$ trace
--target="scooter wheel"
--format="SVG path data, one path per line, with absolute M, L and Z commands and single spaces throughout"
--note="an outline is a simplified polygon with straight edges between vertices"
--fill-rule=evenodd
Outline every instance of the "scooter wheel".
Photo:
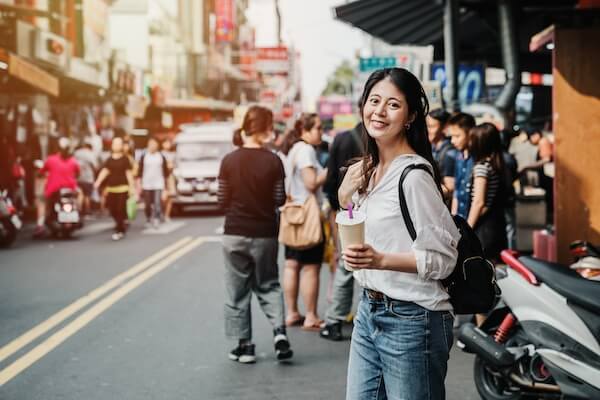
M 476 389 L 483 400 L 515 400 L 524 399 L 521 393 L 515 390 L 519 390 L 515 386 L 478 356 L 475 358 L 474 369 L 474 378 Z

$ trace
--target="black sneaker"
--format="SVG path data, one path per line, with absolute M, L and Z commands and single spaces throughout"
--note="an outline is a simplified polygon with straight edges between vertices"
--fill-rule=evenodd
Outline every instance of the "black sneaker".
M 334 341 L 339 341 L 343 340 L 342 331 L 342 322 L 335 322 L 333 323 L 327 323 L 320 331 L 320 335 L 322 338 Z
M 286 360 L 292 358 L 293 354 L 289 341 L 286 334 L 286 328 L 283 326 L 274 329 L 274 346 L 277 360 Z
M 235 349 L 231 350 L 228 356 L 230 360 L 235 361 L 246 364 L 250 363 L 254 363 L 256 361 L 255 350 L 255 344 L 246 344 L 244 345 L 238 345 Z

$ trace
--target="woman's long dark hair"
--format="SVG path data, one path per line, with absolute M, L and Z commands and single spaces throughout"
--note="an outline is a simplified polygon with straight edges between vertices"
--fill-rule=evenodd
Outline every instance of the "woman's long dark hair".
M 233 138 L 233 144 L 236 146 L 243 146 L 242 130 L 246 136 L 250 136 L 256 133 L 262 133 L 267 132 L 273 129 L 273 112 L 269 109 L 265 107 L 256 105 L 249 107 L 245 114 L 241 128 L 234 131 Z
M 287 155 L 295 143 L 301 141 L 301 137 L 304 131 L 309 131 L 313 128 L 316 123 L 318 115 L 315 113 L 302 113 L 295 123 L 293 129 L 289 130 L 285 135 L 281 146 L 281 150 L 283 154 Z
M 371 74 L 366 83 L 359 104 L 361 121 L 363 117 L 363 110 L 372 89 L 379 82 L 388 78 L 404 95 L 408 104 L 409 115 L 414 115 L 414 119 L 407 130 L 399 134 L 404 134 L 409 145 L 416 153 L 427 160 L 433 168 L 436 185 L 441 192 L 441 181 L 440 174 L 432 154 L 432 150 L 427 131 L 425 118 L 429 111 L 429 103 L 424 90 L 418 79 L 406 69 L 400 68 L 386 68 L 375 71 Z M 375 139 L 370 136 L 366 129 L 366 123 L 363 123 L 362 136 L 365 153 L 363 160 L 363 172 L 364 180 L 358 192 L 364 194 L 367 189 L 370 177 L 380 161 L 378 148 Z
M 496 127 L 492 124 L 487 122 L 476 126 L 469 131 L 469 153 L 473 158 L 474 164 L 488 159 L 495 171 L 501 176 L 505 168 L 504 163 L 502 142 L 500 133 Z

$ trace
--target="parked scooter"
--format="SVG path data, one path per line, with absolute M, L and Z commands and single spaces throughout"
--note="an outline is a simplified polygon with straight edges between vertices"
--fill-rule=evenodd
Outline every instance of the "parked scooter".
M 600 282 L 585 279 L 565 266 L 519 255 L 514 251 L 504 250 L 501 257 L 507 265 L 506 269 L 497 268 L 498 284 L 501 288 L 503 302 L 494 309 L 479 329 L 471 323 L 463 325 L 458 338 L 465 351 L 475 353 L 474 376 L 475 386 L 484 400 L 511 400 L 534 396 L 533 398 L 600 399 Z
M 46 226 L 53 237 L 57 237 L 61 235 L 66 238 L 70 237 L 74 231 L 82 227 L 82 222 L 77 199 L 77 191 L 70 189 L 62 188 L 55 197 L 50 206 L 46 218 Z
M 6 190 L 3 190 L 0 194 L 0 247 L 8 247 L 15 241 L 18 231 L 22 228 L 22 223 L 16 209 L 13 205 L 11 200 Z

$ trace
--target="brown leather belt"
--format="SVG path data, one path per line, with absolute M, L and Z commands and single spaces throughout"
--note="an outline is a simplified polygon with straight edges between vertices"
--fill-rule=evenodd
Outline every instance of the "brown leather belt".
M 377 291 L 366 288 L 365 287 L 365 292 L 368 298 L 372 300 L 381 301 L 385 300 L 386 296 L 382 293 Z

